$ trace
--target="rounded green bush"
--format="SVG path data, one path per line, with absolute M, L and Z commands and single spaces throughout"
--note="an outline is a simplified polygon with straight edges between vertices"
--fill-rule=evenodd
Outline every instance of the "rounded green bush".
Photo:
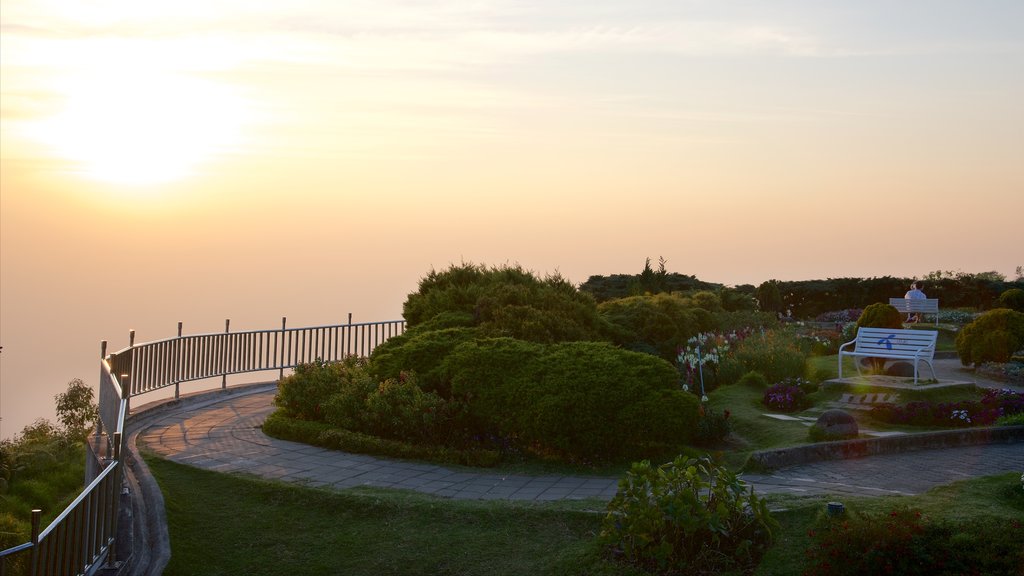
M 609 504 L 599 538 L 600 543 L 610 551 L 613 558 L 655 574 L 751 574 L 770 546 L 779 524 L 771 517 L 765 502 L 724 467 L 718 466 L 708 457 L 689 459 L 681 456 L 672 462 L 655 468 L 647 461 L 636 463 L 620 482 L 618 492 Z
M 654 349 L 661 358 L 671 361 L 689 338 L 700 332 L 713 329 L 716 325 L 713 315 L 706 310 L 695 305 L 692 299 L 672 294 L 663 293 L 655 295 L 636 296 L 613 300 L 599 304 L 598 311 L 602 317 L 617 328 L 612 339 L 615 343 L 634 350 Z
M 757 371 L 749 371 L 742 376 L 737 382 L 737 384 L 748 386 L 759 389 L 764 389 L 768 387 L 768 379 L 761 373 Z
M 1001 307 L 1008 308 L 1020 312 L 1024 312 L 1024 289 L 1016 288 L 1005 290 L 998 298 L 998 302 Z
M 904 316 L 896 308 L 886 303 L 876 303 L 870 305 L 865 308 L 856 323 L 856 327 L 888 328 L 899 329 L 903 327 Z
M 319 421 L 324 419 L 323 407 L 334 393 L 341 389 L 342 381 L 349 370 L 362 366 L 363 362 L 353 357 L 339 363 L 329 363 L 318 360 L 311 363 L 297 365 L 292 374 L 280 380 L 278 384 L 278 391 L 274 400 L 275 404 L 285 410 L 289 416 L 297 419 Z
M 972 365 L 977 366 L 985 362 L 1008 362 L 1017 351 L 1024 347 L 1024 313 L 1005 308 L 988 311 L 966 326 L 958 333 L 955 342 L 958 355 L 963 365 Z
M 506 338 L 498 338 L 466 343 L 458 347 L 448 360 L 453 397 L 464 400 L 470 416 L 488 433 L 515 439 L 523 446 L 561 458 L 609 461 L 678 446 L 693 436 L 697 421 L 697 398 L 678 389 L 676 370 L 671 364 L 650 355 L 627 351 L 604 343 L 572 342 L 547 346 Z

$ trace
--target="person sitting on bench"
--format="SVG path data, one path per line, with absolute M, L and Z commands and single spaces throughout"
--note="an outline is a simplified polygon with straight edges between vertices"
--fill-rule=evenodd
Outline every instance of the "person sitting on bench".
M 905 294 L 904 298 L 909 299 L 925 299 L 927 298 L 925 294 L 922 290 L 922 283 L 918 281 L 914 281 L 910 287 L 911 289 Z M 908 313 L 908 316 L 905 322 L 910 323 L 920 321 L 922 316 L 921 313 Z

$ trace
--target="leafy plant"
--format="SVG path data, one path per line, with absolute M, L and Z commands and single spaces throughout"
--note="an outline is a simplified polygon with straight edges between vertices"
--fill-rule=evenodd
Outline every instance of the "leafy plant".
M 1004 308 L 992 310 L 982 315 L 966 326 L 957 334 L 956 341 L 957 352 L 963 365 L 972 365 L 977 366 L 985 362 L 1008 362 L 1017 351 L 1024 347 L 1024 313 Z
M 856 322 L 857 327 L 888 328 L 899 329 L 903 327 L 903 315 L 894 307 L 886 303 L 875 303 L 866 307 Z
M 791 332 L 780 330 L 769 330 L 751 336 L 736 344 L 722 362 L 717 375 L 723 384 L 735 382 L 744 374 L 750 371 L 757 371 L 764 375 L 770 382 L 776 382 L 789 377 L 803 376 L 805 368 L 805 355 L 797 346 Z
M 1008 522 L 991 519 L 975 519 L 971 524 L 933 521 L 918 510 L 900 507 L 885 515 L 844 515 L 838 518 L 829 518 L 809 533 L 813 541 L 806 553 L 808 561 L 804 576 L 837 576 L 871 574 L 928 575 L 949 576 L 969 574 L 992 576 L 1017 576 L 1024 565 L 1024 547 L 1019 546 L 1024 533 L 1024 525 L 1018 520 Z
M 733 474 L 707 457 L 689 459 L 681 456 L 669 463 L 654 468 L 648 461 L 636 463 L 620 482 L 618 492 L 609 504 L 599 539 L 615 559 L 658 574 L 746 572 L 754 568 L 770 545 L 778 525 L 770 515 L 766 503 Z
M 1024 312 L 1024 289 L 1018 288 L 1013 288 L 1005 291 L 998 297 L 998 303 L 1000 306 L 1014 310 L 1018 312 Z
M 809 402 L 806 391 L 809 385 L 803 385 L 807 381 L 797 378 L 792 378 L 774 384 L 765 391 L 763 398 L 764 405 L 770 409 L 782 412 L 792 412 L 801 410 L 809 406 Z

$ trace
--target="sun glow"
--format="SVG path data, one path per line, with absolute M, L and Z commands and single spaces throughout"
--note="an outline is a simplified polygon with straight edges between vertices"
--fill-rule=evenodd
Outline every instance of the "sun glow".
M 61 91 L 65 96 L 64 108 L 53 116 L 38 123 L 34 130 L 37 138 L 52 149 L 54 153 L 72 163 L 74 172 L 88 179 L 121 184 L 157 184 L 183 179 L 193 174 L 197 166 L 218 154 L 229 151 L 239 143 L 244 108 L 239 99 L 218 84 L 177 73 L 154 71 L 129 70 L 125 71 L 92 71 L 78 74 L 69 79 Z

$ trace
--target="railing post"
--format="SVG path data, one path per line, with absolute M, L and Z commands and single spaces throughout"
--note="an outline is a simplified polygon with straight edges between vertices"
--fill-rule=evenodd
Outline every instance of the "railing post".
M 174 396 L 175 400 L 178 400 L 180 396 L 180 381 L 182 364 L 181 344 L 180 339 L 182 336 L 183 322 L 179 321 L 177 324 L 177 338 L 180 340 L 175 343 L 175 391 Z
M 225 345 L 221 353 L 225 355 L 221 362 L 228 362 L 227 357 L 229 345 L 230 343 L 227 337 L 225 337 Z M 228 334 L 230 331 L 230 319 L 225 319 L 225 334 Z M 227 374 L 226 373 L 222 375 L 222 390 L 226 388 L 226 378 Z M 226 364 L 222 366 L 226 369 L 227 368 Z
M 39 537 L 42 511 L 39 509 L 33 509 L 31 512 L 31 525 L 30 540 L 32 544 L 30 559 L 29 574 L 35 575 L 38 571 L 39 555 Z
M 286 326 L 286 317 L 282 317 L 281 326 L 280 358 L 279 363 L 280 368 L 279 373 L 279 380 L 283 379 L 284 363 L 285 354 L 284 350 L 285 346 Z
M 129 374 L 125 373 L 120 375 L 121 377 L 120 382 L 122 390 L 122 398 L 126 403 L 126 408 L 125 412 L 126 416 L 130 411 L 130 400 L 131 396 L 130 387 L 130 378 Z

